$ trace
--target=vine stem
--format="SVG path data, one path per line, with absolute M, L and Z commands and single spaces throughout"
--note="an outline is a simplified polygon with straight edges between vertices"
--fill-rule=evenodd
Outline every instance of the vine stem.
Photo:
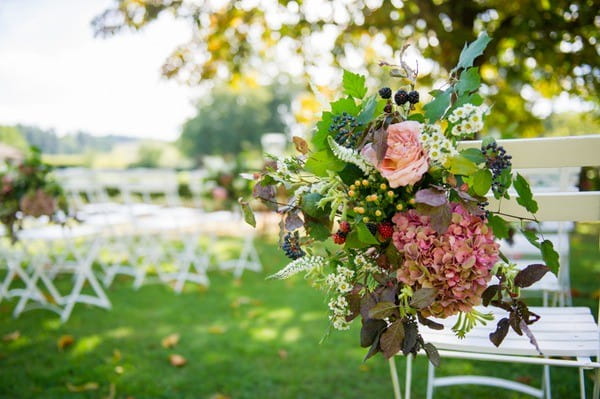
M 529 221 L 539 223 L 537 219 L 525 217 L 521 217 L 514 215 L 509 214 L 498 211 L 492 211 L 493 214 L 495 214 L 503 216 L 510 217 L 521 220 L 522 221 Z

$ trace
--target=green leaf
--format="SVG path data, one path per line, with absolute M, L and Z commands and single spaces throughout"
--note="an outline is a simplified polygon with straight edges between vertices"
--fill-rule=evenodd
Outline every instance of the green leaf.
M 360 241 L 366 244 L 379 244 L 379 242 L 375 236 L 371 233 L 367 226 L 363 223 L 359 223 L 356 227 L 357 234 Z
M 377 98 L 375 95 L 368 97 L 368 99 L 362 103 L 362 110 L 359 114 L 357 118 L 357 122 L 362 125 L 369 123 L 373 118 L 378 103 Z
M 329 148 L 327 142 L 327 138 L 331 133 L 328 131 L 330 126 L 332 123 L 333 113 L 326 111 L 328 112 L 323 112 L 321 119 L 316 125 L 316 129 L 312 137 L 311 141 L 317 151 L 324 149 Z
M 367 245 L 362 242 L 359 238 L 356 229 L 354 229 L 347 234 L 346 240 L 344 246 L 345 249 L 360 248 L 367 246 Z
M 479 169 L 476 164 L 472 161 L 468 159 L 461 154 L 448 159 L 448 163 L 449 167 L 451 173 L 458 175 L 469 176 L 475 174 Z
M 413 113 L 408 116 L 408 120 L 411 120 L 416 121 L 421 123 L 425 123 L 425 118 L 423 114 L 417 113 Z
M 309 236 L 313 238 L 318 241 L 324 241 L 330 237 L 331 233 L 329 229 L 324 224 L 314 221 L 310 221 L 306 223 L 306 226 Z
M 522 229 L 521 231 L 525 238 L 534 246 L 539 249 L 541 248 L 541 244 L 539 243 L 539 239 L 538 235 L 536 231 Z
M 550 269 L 555 275 L 558 273 L 559 265 L 559 254 L 555 250 L 552 242 L 548 240 L 544 240 L 541 244 L 541 251 L 543 260 Z
M 491 172 L 487 169 L 482 169 L 473 175 L 473 189 L 476 194 L 480 196 L 485 196 L 491 187 L 492 181 L 492 176 Z
M 247 201 L 245 201 L 240 197 L 238 201 L 241 207 L 245 222 L 252 226 L 252 227 L 256 227 L 256 222 L 254 214 Z
M 459 81 L 457 83 L 455 88 L 459 95 L 472 92 L 478 89 L 481 81 L 480 80 L 479 70 L 478 67 L 473 67 L 465 70 L 461 73 Z
M 398 307 L 399 306 L 392 302 L 379 302 L 373 307 L 368 311 L 369 318 L 374 319 L 384 319 L 391 316 L 395 312 Z
M 472 66 L 474 61 L 477 57 L 481 55 L 487 46 L 491 39 L 484 30 L 476 40 L 469 44 L 465 44 L 465 45 L 459 57 L 459 61 L 457 65 L 451 72 L 452 74 L 462 68 L 468 68 Z
M 497 142 L 495 140 L 492 136 L 487 136 L 483 138 L 482 143 L 482 147 L 487 147 L 485 146 L 491 145 Z
M 535 214 L 538 210 L 538 206 L 537 202 L 533 198 L 533 196 L 529 184 L 523 176 L 517 173 L 517 175 L 513 182 L 514 187 L 518 194 L 517 202 L 522 206 L 528 211 Z
M 339 175 L 343 182 L 348 186 L 353 184 L 357 180 L 362 180 L 365 176 L 361 169 L 355 165 L 348 162 L 345 167 L 340 171 Z
M 319 207 L 318 204 L 323 197 L 320 193 L 308 193 L 301 197 L 301 205 L 303 212 L 311 217 L 316 218 L 321 218 L 327 216 L 328 210 Z
M 480 149 L 476 148 L 470 148 L 463 150 L 459 153 L 463 156 L 476 164 L 480 164 L 485 162 L 486 160 L 485 156 L 483 154 Z
M 349 97 L 345 97 L 347 98 L 342 98 L 330 104 L 331 108 L 331 112 L 334 114 L 341 114 L 344 112 L 354 116 L 358 115 L 361 109 L 355 102 L 353 98 Z
M 346 163 L 340 160 L 334 156 L 330 149 L 325 149 L 312 154 L 311 155 L 306 162 L 305 167 L 306 170 L 318 176 L 327 176 L 327 171 L 332 171 L 339 172 L 345 167 Z
M 452 88 L 448 88 L 443 92 L 439 94 L 430 102 L 423 107 L 425 114 L 425 118 L 431 123 L 439 119 L 443 116 L 450 105 L 451 100 Z
M 466 93 L 459 96 L 454 103 L 452 109 L 453 110 L 459 107 L 468 103 L 477 106 L 483 104 L 483 97 L 481 97 L 478 93 L 474 93 L 470 94 Z
M 504 239 L 509 237 L 509 233 L 510 227 L 509 223 L 501 217 L 494 214 L 490 214 L 487 219 L 487 223 L 489 227 L 491 227 L 495 237 L 499 239 Z
M 356 98 L 361 99 L 366 95 L 367 89 L 365 83 L 365 76 L 353 73 L 344 69 L 343 74 L 343 79 L 342 84 L 344 92 L 350 96 Z

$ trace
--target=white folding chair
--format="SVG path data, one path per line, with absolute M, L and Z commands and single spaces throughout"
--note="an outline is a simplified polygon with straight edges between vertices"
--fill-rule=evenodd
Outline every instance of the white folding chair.
M 491 323 L 486 326 L 477 326 L 462 340 L 458 339 L 450 329 L 455 318 L 436 320 L 447 327 L 439 332 L 423 327 L 421 333 L 425 342 L 430 342 L 438 348 L 442 359 L 455 358 L 510 363 L 513 368 L 519 363 L 549 366 L 544 368 L 543 387 L 539 389 L 520 383 L 489 376 L 464 376 L 436 377 L 434 368 L 430 365 L 428 376 L 427 399 L 433 398 L 434 389 L 453 385 L 476 384 L 516 390 L 539 398 L 551 398 L 550 366 L 578 367 L 581 398 L 586 398 L 584 370 L 593 369 L 594 386 L 592 397 L 598 399 L 600 392 L 600 327 L 588 307 L 534 307 L 530 309 L 542 317 L 530 327 L 544 356 L 539 355 L 527 336 L 519 336 L 511 330 L 500 347 L 495 347 L 487 337 L 496 327 Z M 600 164 L 600 135 L 574 137 L 504 140 L 499 142 L 513 157 L 513 165 L 517 168 L 552 168 L 594 166 Z M 600 222 L 600 192 L 578 192 L 566 191 L 537 193 L 536 198 L 540 208 L 536 216 L 541 221 Z M 503 213 L 524 217 L 530 217 L 514 200 L 509 201 L 503 200 L 501 208 Z M 412 372 L 412 360 L 409 356 L 407 363 L 405 397 L 410 398 L 410 380 Z M 393 357 L 390 362 L 396 399 L 400 398 L 400 391 Z M 463 142 L 464 147 L 479 147 L 481 142 Z M 491 200 L 490 209 L 497 209 L 498 203 Z M 492 311 L 497 314 L 494 308 L 483 308 L 484 311 Z

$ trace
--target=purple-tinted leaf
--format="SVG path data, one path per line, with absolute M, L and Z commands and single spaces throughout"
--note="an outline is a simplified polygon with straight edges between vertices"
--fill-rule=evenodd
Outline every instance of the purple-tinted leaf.
M 516 286 L 523 288 L 528 287 L 532 285 L 536 282 L 540 280 L 550 269 L 546 265 L 540 264 L 531 264 L 519 272 L 515 277 L 514 282 Z
M 423 347 L 431 364 L 435 366 L 435 367 L 439 367 L 440 363 L 440 356 L 438 352 L 436 347 L 432 344 L 430 343 L 426 343 Z
M 275 186 L 271 185 L 264 186 L 260 184 L 255 184 L 253 191 L 253 197 L 261 199 L 267 201 L 271 201 L 275 198 L 276 192 Z
M 401 320 L 397 320 L 389 326 L 382 334 L 380 340 L 380 346 L 384 356 L 388 359 L 400 352 L 404 338 L 404 328 L 403 324 Z
M 438 323 L 432 320 L 428 319 L 424 317 L 418 312 L 417 314 L 419 322 L 423 325 L 429 328 L 436 330 L 443 330 L 444 328 L 443 324 Z
M 360 304 L 360 311 L 362 318 L 366 320 L 369 319 L 369 310 L 375 306 L 377 302 L 373 295 L 369 293 L 366 293 L 362 298 Z
M 404 330 L 404 339 L 402 345 L 402 351 L 404 355 L 406 355 L 412 352 L 417 343 L 418 332 L 418 328 L 416 323 L 412 322 L 403 322 Z
M 346 317 L 346 321 L 349 322 L 356 318 L 360 313 L 361 298 L 359 293 L 363 285 L 357 284 L 350 293 L 346 294 L 346 299 L 348 303 L 348 307 L 350 314 Z
M 435 207 L 441 206 L 448 203 L 448 199 L 447 199 L 445 191 L 436 190 L 436 189 L 429 188 L 427 189 L 422 189 L 416 192 L 415 197 L 415 202 L 426 204 Z
M 386 326 L 386 322 L 382 320 L 369 319 L 371 320 L 365 320 L 362 326 L 360 336 L 360 345 L 363 347 L 368 347 L 372 345 L 375 340 L 383 330 Z
M 363 362 L 367 360 L 373 356 L 380 351 L 380 343 L 381 331 L 379 331 L 379 332 L 376 336 L 368 352 L 363 360 Z
M 441 206 L 434 208 L 434 212 L 430 215 L 431 219 L 431 225 L 434 230 L 439 234 L 444 234 L 447 230 L 451 222 L 452 214 L 451 209 L 449 203 Z
M 391 302 L 379 302 L 373 307 L 369 310 L 368 315 L 370 319 L 383 319 L 391 316 L 395 312 L 398 307 L 395 303 Z
M 521 329 L 529 339 L 531 344 L 535 347 L 539 354 L 539 355 L 543 355 L 538 345 L 537 341 L 535 337 L 527 325 L 524 320 L 520 320 L 519 326 Z
M 523 333 L 520 327 L 520 323 L 522 320 L 518 314 L 516 312 L 512 311 L 509 317 L 509 321 L 510 325 L 515 332 L 522 337 Z
M 466 201 L 478 202 L 478 200 L 467 192 L 460 190 L 456 190 L 457 195 L 462 199 Z
M 374 132 L 373 143 L 373 147 L 376 153 L 377 161 L 379 164 L 383 160 L 387 151 L 387 138 L 388 136 L 387 129 L 380 128 Z
M 437 295 L 437 290 L 434 288 L 421 288 L 414 292 L 413 296 L 410 302 L 410 304 L 413 308 L 422 309 L 429 307 L 434 301 Z
M 293 231 L 298 229 L 304 226 L 304 222 L 299 216 L 299 210 L 295 211 L 287 214 L 287 216 L 285 220 L 285 229 L 288 231 Z
M 482 295 L 482 303 L 484 306 L 488 306 L 493 298 L 495 297 L 500 290 L 500 286 L 498 285 L 491 285 L 486 288 Z
M 498 322 L 497 327 L 495 331 L 489 334 L 489 338 L 492 343 L 497 347 L 502 343 L 508 332 L 509 328 L 509 319 L 503 318 Z

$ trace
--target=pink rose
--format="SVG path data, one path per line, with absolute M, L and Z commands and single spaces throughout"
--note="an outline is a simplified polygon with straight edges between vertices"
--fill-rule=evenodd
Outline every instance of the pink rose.
M 371 143 L 365 145 L 361 153 L 368 161 L 375 165 L 382 175 L 389 181 L 390 187 L 395 188 L 402 186 L 411 185 L 419 181 L 429 168 L 428 157 L 419 139 L 420 135 L 420 123 L 413 121 L 406 121 L 394 124 L 388 127 L 387 149 L 383 159 L 378 165 L 377 161 L 376 152 Z

